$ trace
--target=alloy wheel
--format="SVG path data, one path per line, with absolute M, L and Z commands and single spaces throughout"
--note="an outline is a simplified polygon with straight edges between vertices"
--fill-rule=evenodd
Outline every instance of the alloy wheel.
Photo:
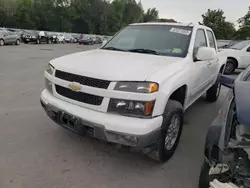
M 180 117 L 176 114 L 172 117 L 171 122 L 167 130 L 165 138 L 165 143 L 164 145 L 166 150 L 171 150 L 175 143 L 177 139 L 180 129 Z

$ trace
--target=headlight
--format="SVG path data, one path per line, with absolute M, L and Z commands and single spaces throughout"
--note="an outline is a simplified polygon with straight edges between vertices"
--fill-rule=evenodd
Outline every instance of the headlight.
M 53 75 L 54 69 L 54 67 L 52 65 L 48 64 L 48 66 L 46 70 L 46 72 L 47 72 L 52 75 Z
M 46 78 L 45 79 L 45 87 L 48 91 L 52 93 L 52 82 L 50 81 Z
M 32 38 L 36 38 L 36 36 L 32 36 Z
M 115 87 L 114 90 L 124 91 L 128 92 L 145 93 L 153 93 L 157 91 L 158 91 L 159 87 L 160 86 L 156 83 L 152 82 L 118 82 Z
M 118 113 L 124 115 L 133 116 L 137 116 L 144 117 L 151 116 L 152 114 L 155 101 L 148 101 L 150 102 L 140 101 L 127 100 L 119 99 L 110 99 L 109 108 L 108 107 L 108 112 Z

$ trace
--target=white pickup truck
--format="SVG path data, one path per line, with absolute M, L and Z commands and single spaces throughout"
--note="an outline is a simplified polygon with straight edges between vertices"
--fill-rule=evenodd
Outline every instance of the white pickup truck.
M 82 52 L 64 56 L 51 60 L 45 73 L 45 81 L 46 89 L 41 92 L 41 103 L 50 118 L 58 124 L 79 134 L 86 134 L 102 140 L 141 151 L 159 161 L 167 161 L 173 154 L 178 144 L 182 132 L 184 111 L 194 102 L 205 93 L 207 101 L 216 102 L 220 92 L 220 85 L 217 81 L 219 73 L 225 64 L 226 57 L 218 55 L 216 40 L 211 29 L 201 25 L 174 23 L 140 23 L 130 25 L 119 32 L 99 49 Z
M 228 57 L 225 69 L 225 74 L 230 74 L 234 72 L 236 68 L 240 69 L 244 69 L 248 67 L 249 64 L 250 66 L 250 40 L 247 40 L 236 43 L 235 45 L 231 46 L 226 49 L 219 49 L 219 51 L 223 51 L 226 56 Z

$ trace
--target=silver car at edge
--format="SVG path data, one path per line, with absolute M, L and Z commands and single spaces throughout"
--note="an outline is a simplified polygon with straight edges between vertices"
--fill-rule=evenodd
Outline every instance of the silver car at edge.
M 2 46 L 6 44 L 13 44 L 20 45 L 20 40 L 21 42 L 20 36 L 18 36 L 18 35 L 8 31 L 0 31 L 0 46 Z

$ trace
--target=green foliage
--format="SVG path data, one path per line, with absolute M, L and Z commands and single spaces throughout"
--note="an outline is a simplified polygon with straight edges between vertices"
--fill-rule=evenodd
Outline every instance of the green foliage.
M 235 28 L 233 23 L 226 21 L 226 17 L 224 15 L 224 11 L 220 9 L 216 10 L 212 10 L 208 9 L 208 11 L 204 14 L 202 16 L 203 20 L 203 24 L 213 29 L 214 32 L 217 39 L 230 39 L 234 36 L 235 32 Z
M 240 39 L 249 39 L 250 37 L 250 6 L 249 9 L 246 15 L 239 19 L 238 22 L 240 25 L 240 27 L 238 31 L 237 32 L 236 31 L 235 38 Z
M 88 33 L 111 35 L 115 33 L 127 25 L 131 23 L 156 20 L 158 19 L 158 12 L 155 8 L 144 11 L 142 5 L 135 0 L 58 0 L 0 0 L 0 27 L 11 27 L 42 30 L 67 32 Z

